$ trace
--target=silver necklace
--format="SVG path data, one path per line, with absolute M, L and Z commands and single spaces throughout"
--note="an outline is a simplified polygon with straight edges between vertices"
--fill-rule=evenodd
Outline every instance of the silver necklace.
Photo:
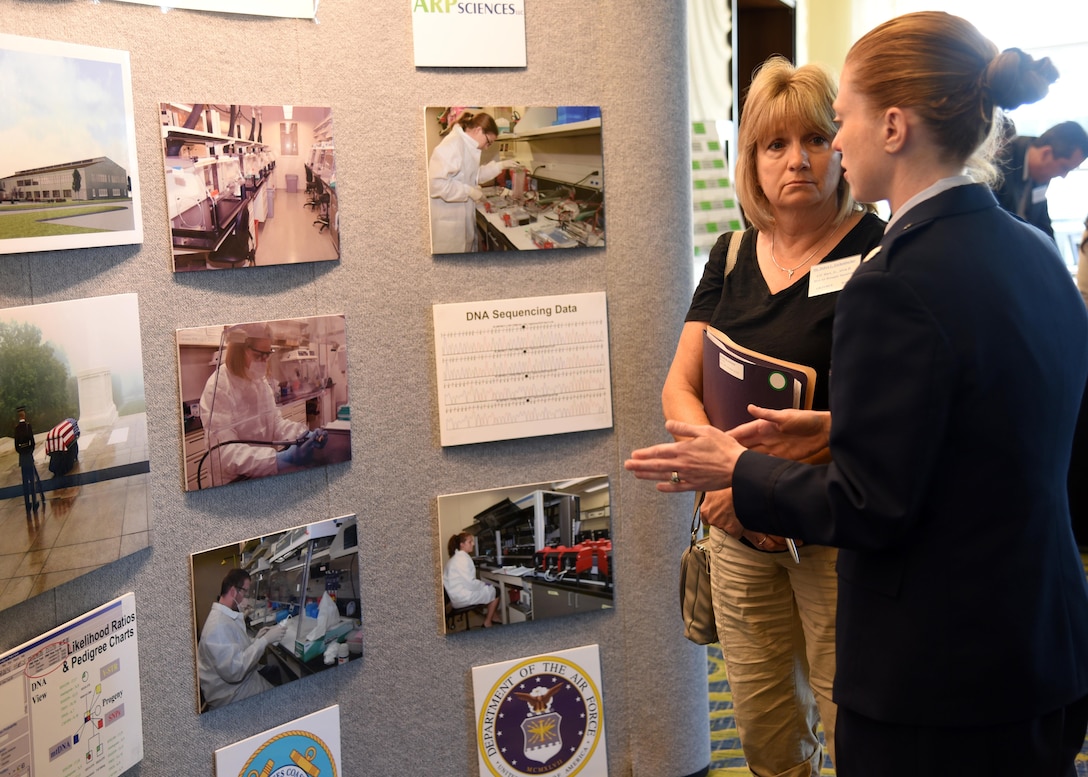
M 774 254 L 775 235 L 776 230 L 772 231 L 772 243 L 770 251 L 770 256 L 775 266 L 783 272 L 787 273 L 788 281 L 792 281 L 792 277 L 795 272 L 812 260 L 817 253 L 825 246 L 830 239 L 837 231 L 838 225 L 836 226 L 808 257 L 792 268 L 783 267 L 777 260 Z

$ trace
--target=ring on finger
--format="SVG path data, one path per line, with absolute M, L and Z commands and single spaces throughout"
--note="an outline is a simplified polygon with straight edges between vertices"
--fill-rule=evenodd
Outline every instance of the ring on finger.
M 681 479 L 677 471 L 672 471 L 670 479 L 670 483 L 677 484 L 681 482 Z

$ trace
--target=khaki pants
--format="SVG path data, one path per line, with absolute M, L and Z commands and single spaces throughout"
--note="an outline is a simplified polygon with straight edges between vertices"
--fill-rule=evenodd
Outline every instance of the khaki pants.
M 834 726 L 836 710 L 831 698 L 835 669 L 835 621 L 837 597 L 836 549 L 817 546 L 800 546 L 800 565 L 787 553 L 765 553 L 753 549 L 712 526 L 710 532 L 712 593 L 717 627 L 733 698 L 734 715 L 747 765 L 755 777 L 818 777 L 824 756 L 815 729 L 821 719 L 829 749 L 834 759 Z

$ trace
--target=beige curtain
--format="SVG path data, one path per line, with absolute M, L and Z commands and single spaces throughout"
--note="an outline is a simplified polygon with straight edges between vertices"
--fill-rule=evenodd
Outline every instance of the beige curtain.
M 730 42 L 731 16 L 729 0 L 687 0 L 687 28 L 689 75 L 689 116 L 693 121 L 726 119 L 730 117 L 732 97 L 730 66 L 731 50 Z

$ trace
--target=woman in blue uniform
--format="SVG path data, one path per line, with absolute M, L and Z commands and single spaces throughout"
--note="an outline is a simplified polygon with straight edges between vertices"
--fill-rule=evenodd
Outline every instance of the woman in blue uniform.
M 1030 774 L 1034 777 L 1070 777 L 1088 725 L 1088 585 L 1072 534 L 1066 485 L 1072 439 L 1088 371 L 1088 315 L 1052 240 L 1001 209 L 986 184 L 988 145 L 1005 109 L 1040 99 L 1058 75 L 1052 65 L 1012 48 L 1001 53 L 968 22 L 942 12 L 923 12 L 894 18 L 862 37 L 848 53 L 835 105 L 839 130 L 834 143 L 856 198 L 889 201 L 892 217 L 886 235 L 840 292 L 833 333 L 830 414 L 756 411 L 762 420 L 729 435 L 709 427 L 669 422 L 668 431 L 691 439 L 636 451 L 626 466 L 664 491 L 733 487 L 735 514 L 746 529 L 838 546 L 839 587 L 835 700 L 838 706 L 836 771 L 839 777 L 973 777 Z M 829 436 L 832 462 L 818 467 L 743 448 L 742 444 L 789 442 L 791 450 L 818 445 Z M 789 438 L 795 424 L 806 434 Z

